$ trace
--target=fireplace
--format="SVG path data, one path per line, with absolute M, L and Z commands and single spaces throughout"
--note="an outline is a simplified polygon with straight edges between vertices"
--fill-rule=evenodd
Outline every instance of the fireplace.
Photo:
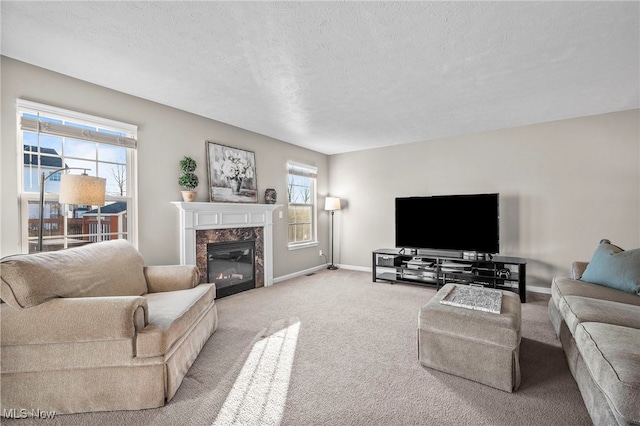
M 216 283 L 216 292 L 218 298 L 255 288 L 256 287 L 255 274 L 255 240 L 243 241 L 211 243 L 207 244 L 207 271 L 208 283 Z
M 180 263 L 186 265 L 196 265 L 200 273 L 200 282 L 208 282 L 207 259 L 207 244 L 240 241 L 255 240 L 255 265 L 254 269 L 255 287 L 269 286 L 273 284 L 273 251 L 272 212 L 282 205 L 238 203 L 180 202 L 172 202 L 179 210 L 180 250 Z

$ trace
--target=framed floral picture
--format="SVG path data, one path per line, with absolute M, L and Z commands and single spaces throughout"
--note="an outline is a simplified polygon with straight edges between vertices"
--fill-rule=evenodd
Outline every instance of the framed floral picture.
M 257 203 L 257 189 L 255 156 L 254 152 L 230 147 L 207 141 L 207 158 L 210 201 L 219 202 Z

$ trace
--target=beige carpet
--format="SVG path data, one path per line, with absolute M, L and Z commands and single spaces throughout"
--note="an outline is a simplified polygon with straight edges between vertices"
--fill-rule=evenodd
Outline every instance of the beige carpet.
M 416 329 L 419 308 L 436 293 L 434 288 L 400 284 L 372 283 L 370 273 L 343 270 L 322 272 L 227 297 L 217 302 L 220 319 L 218 330 L 208 342 L 172 401 L 163 408 L 133 412 L 112 412 L 59 416 L 52 421 L 18 420 L 19 424 L 76 425 L 231 425 L 267 424 L 296 425 L 583 425 L 591 422 L 548 319 L 546 307 L 548 296 L 529 294 L 529 302 L 523 305 L 523 338 L 521 346 L 522 383 L 518 392 L 511 394 L 420 366 L 417 361 Z M 469 353 L 469 362 L 473 364 L 474 354 Z

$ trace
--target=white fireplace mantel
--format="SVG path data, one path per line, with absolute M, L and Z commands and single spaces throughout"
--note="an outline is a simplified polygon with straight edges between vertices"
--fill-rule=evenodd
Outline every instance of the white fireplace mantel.
M 196 265 L 196 230 L 202 230 L 249 227 L 262 227 L 264 238 L 264 285 L 268 286 L 273 284 L 273 234 L 272 227 L 273 223 L 272 212 L 282 205 L 268 204 L 226 203 L 194 202 L 171 202 L 179 209 L 180 237 L 180 263 L 184 265 Z

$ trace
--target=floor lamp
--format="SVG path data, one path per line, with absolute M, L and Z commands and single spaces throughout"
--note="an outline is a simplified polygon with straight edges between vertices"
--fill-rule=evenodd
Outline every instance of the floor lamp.
M 63 173 L 61 177 L 60 184 L 59 203 L 103 206 L 105 203 L 105 197 L 106 179 L 87 175 L 86 169 L 65 167 L 51 172 L 47 177 L 44 171 L 40 178 L 40 193 L 39 216 L 38 243 L 38 252 L 43 252 L 44 212 L 44 205 L 45 201 L 44 197 L 46 181 L 57 173 L 77 169 L 84 171 L 82 175 L 72 175 Z
M 340 210 L 341 208 L 340 202 L 340 198 L 332 197 L 327 197 L 325 201 L 325 211 L 331 211 L 331 264 L 326 268 L 331 270 L 335 270 L 339 268 L 334 264 L 334 214 L 336 210 Z

